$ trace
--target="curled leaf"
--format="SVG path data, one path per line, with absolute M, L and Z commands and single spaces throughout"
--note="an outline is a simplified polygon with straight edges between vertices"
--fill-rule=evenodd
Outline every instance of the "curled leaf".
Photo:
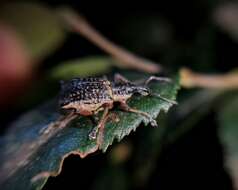
M 6 190 L 11 189 L 41 189 L 46 182 L 49 176 L 55 176 L 59 174 L 61 170 L 63 161 L 69 154 L 77 154 L 83 158 L 89 154 L 99 149 L 105 152 L 116 138 L 119 142 L 125 136 L 136 129 L 142 122 L 148 124 L 147 120 L 139 115 L 117 110 L 111 111 L 111 116 L 117 116 L 109 120 L 105 127 L 103 140 L 100 146 L 95 141 L 88 138 L 88 135 L 94 126 L 90 119 L 85 117 L 65 116 L 61 116 L 58 112 L 57 103 L 53 101 L 24 115 L 12 125 L 6 136 L 1 139 L 0 164 L 0 183 L 2 188 Z M 129 102 L 130 106 L 149 113 L 156 119 L 161 110 L 167 112 L 172 105 L 156 97 L 147 97 L 133 96 Z M 179 86 L 179 80 L 176 76 L 172 83 L 152 83 L 151 88 L 154 92 L 159 93 L 164 97 L 175 100 Z

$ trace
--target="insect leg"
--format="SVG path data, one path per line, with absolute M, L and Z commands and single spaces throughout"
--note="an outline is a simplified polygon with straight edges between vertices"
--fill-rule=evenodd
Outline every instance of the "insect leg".
M 147 85 L 153 80 L 164 82 L 171 82 L 171 79 L 170 78 L 162 77 L 151 76 L 145 81 L 144 85 Z
M 104 127 L 105 124 L 107 120 L 109 111 L 109 107 L 105 107 L 103 114 L 97 126 L 93 128 L 89 135 L 89 138 L 92 139 L 96 139 L 97 134 L 99 129 L 103 127 Z
M 135 113 L 143 116 L 147 118 L 152 126 L 155 127 L 157 127 L 158 126 L 156 120 L 153 119 L 151 115 L 147 113 L 140 110 L 135 109 L 130 107 L 127 103 L 123 102 L 122 101 L 120 106 L 122 110 L 129 112 Z
M 92 112 L 94 113 L 90 116 L 89 117 L 93 124 L 96 125 L 99 121 L 98 113 L 103 110 L 105 109 L 102 107 L 101 107 L 99 108 L 95 111 Z

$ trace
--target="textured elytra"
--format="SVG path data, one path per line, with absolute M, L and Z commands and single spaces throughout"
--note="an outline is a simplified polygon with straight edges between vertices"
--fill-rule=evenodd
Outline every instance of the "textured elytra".
M 100 78 L 76 78 L 66 82 L 63 82 L 62 84 L 60 96 L 60 106 L 63 106 L 73 102 L 80 102 L 80 101 L 84 103 L 98 103 L 103 100 L 110 100 L 111 98 L 108 91 L 106 84 L 108 81 L 104 79 Z
M 111 93 L 110 90 L 113 92 L 113 95 L 118 96 L 125 97 L 129 95 L 130 96 L 134 93 L 137 87 L 133 83 L 129 82 L 123 82 L 113 81 L 111 82 L 105 79 L 101 78 L 93 78 L 89 77 L 87 78 L 75 78 L 65 82 L 61 81 L 61 89 L 59 101 L 60 106 L 64 106 L 68 104 L 76 102 L 76 103 L 81 104 L 79 103 L 86 104 L 96 104 L 104 101 L 109 102 L 109 101 L 113 101 L 113 96 L 109 94 Z
M 106 79 L 102 78 L 95 78 L 90 77 L 86 78 L 75 78 L 65 82 L 61 80 L 61 89 L 59 103 L 60 101 L 60 106 L 63 106 L 73 102 L 92 103 L 99 103 L 99 102 L 104 100 L 109 101 L 114 99 L 112 95 L 119 96 L 130 96 L 135 93 L 140 89 L 140 86 L 138 86 L 129 81 L 117 81 L 119 80 L 110 81 Z M 144 86 L 141 86 L 141 88 L 148 89 Z

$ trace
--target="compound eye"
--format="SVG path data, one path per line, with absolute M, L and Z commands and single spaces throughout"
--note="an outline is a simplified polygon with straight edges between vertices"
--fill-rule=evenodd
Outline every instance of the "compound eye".
M 146 96 L 150 94 L 148 89 L 144 88 L 141 88 L 139 91 L 139 92 L 142 96 Z
M 125 90 L 127 94 L 129 94 L 133 93 L 133 89 L 131 88 L 126 88 L 126 90 Z

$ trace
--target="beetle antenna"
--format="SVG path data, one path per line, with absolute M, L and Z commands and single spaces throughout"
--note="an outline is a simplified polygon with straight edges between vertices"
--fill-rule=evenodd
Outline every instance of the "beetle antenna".
M 164 82 L 171 82 L 171 79 L 170 78 L 162 77 L 150 76 L 144 83 L 145 86 L 147 86 L 150 82 L 154 80 Z
M 159 94 L 154 93 L 150 93 L 150 95 L 157 97 L 173 105 L 177 105 L 178 103 L 176 101 L 168 99 L 164 97 Z

